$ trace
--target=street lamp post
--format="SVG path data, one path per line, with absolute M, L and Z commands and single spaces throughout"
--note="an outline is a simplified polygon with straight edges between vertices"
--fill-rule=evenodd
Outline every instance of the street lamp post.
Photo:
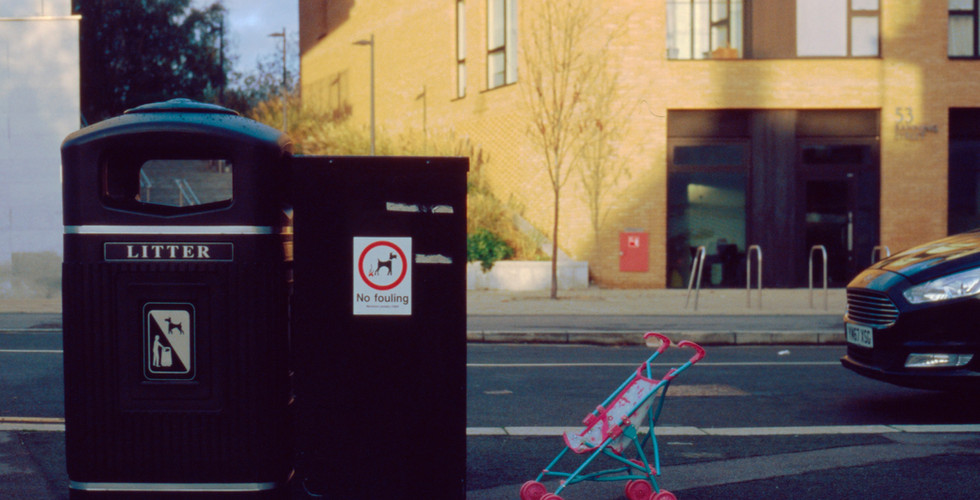
M 285 26 L 280 34 L 280 32 L 269 34 L 268 37 L 281 37 L 283 42 L 282 49 L 282 63 L 283 67 L 282 88 L 282 101 L 283 123 L 282 129 L 284 133 L 287 132 L 288 119 L 287 98 L 287 43 L 286 30 Z
M 354 44 L 362 46 L 366 45 L 370 46 L 370 125 L 371 145 L 370 154 L 375 156 L 375 84 L 374 39 L 373 32 L 368 40 L 357 40 Z

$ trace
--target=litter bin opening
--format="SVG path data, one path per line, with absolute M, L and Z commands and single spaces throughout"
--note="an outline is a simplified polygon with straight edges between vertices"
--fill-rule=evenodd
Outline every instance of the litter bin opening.
M 125 157 L 108 158 L 102 167 L 104 203 L 107 207 L 158 215 L 178 215 L 215 210 L 230 207 L 233 201 L 233 161 L 220 157 L 187 158 Z

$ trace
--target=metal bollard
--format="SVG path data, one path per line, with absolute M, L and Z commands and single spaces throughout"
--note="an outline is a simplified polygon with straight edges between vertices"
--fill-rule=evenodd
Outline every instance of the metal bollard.
M 692 263 L 691 274 L 689 280 L 687 298 L 685 304 L 685 309 L 688 307 L 691 291 L 695 284 L 695 273 L 696 275 L 696 288 L 695 295 L 694 310 L 697 310 L 698 306 L 699 293 L 701 284 L 702 273 L 704 262 L 706 255 L 706 248 L 703 246 L 699 246 L 696 251 L 694 260 Z
M 752 245 L 748 247 L 746 255 L 746 301 L 746 307 L 751 309 L 751 264 L 753 251 L 755 251 L 757 266 L 758 308 L 762 310 L 762 251 L 760 245 Z
M 823 263 L 823 278 L 824 300 L 824 310 L 828 310 L 828 289 L 827 285 L 828 281 L 827 260 L 827 253 L 826 248 L 822 245 L 815 245 L 810 249 L 809 270 L 808 276 L 809 280 L 810 302 L 810 307 L 813 308 L 813 253 L 818 250 L 821 252 Z

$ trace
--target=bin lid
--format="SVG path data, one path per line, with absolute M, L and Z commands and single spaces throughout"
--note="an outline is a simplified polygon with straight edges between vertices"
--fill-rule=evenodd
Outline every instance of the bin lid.
M 241 114 L 233 110 L 216 105 L 203 103 L 185 98 L 177 98 L 166 101 L 147 104 L 136 107 L 125 111 L 124 114 L 147 113 L 200 113 L 240 115 Z

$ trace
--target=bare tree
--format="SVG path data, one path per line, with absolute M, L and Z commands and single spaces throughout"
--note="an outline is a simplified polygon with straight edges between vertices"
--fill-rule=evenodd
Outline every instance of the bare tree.
M 611 42 L 616 36 L 619 29 L 607 30 L 603 25 L 608 19 L 593 0 L 552 0 L 544 2 L 535 2 L 533 10 L 527 17 L 527 41 L 522 46 L 527 78 L 521 78 L 524 99 L 529 115 L 531 139 L 542 154 L 543 163 L 547 170 L 553 195 L 552 260 L 551 271 L 551 298 L 557 299 L 557 265 L 561 191 L 569 179 L 583 150 L 582 144 L 593 132 L 595 123 L 603 118 L 593 115 L 601 108 L 593 101 L 604 85 Z

